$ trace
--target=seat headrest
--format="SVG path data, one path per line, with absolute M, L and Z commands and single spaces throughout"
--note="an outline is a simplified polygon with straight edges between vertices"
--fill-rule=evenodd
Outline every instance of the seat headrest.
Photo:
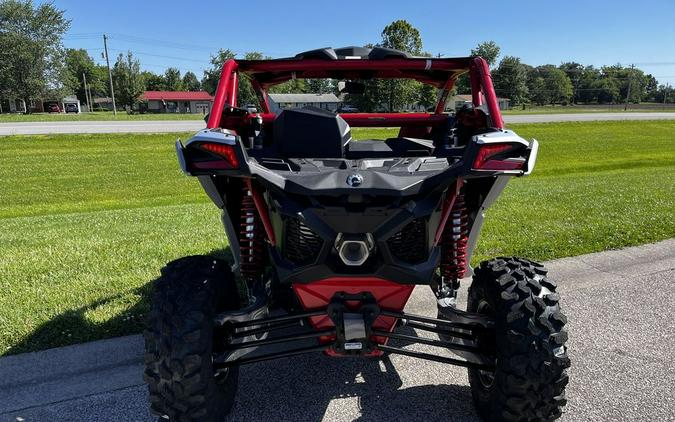
M 338 115 L 329 111 L 313 107 L 306 107 L 295 109 L 286 109 L 280 112 L 273 123 L 273 146 L 281 157 L 290 158 L 342 158 L 344 154 L 344 147 L 351 139 L 351 132 L 348 124 Z

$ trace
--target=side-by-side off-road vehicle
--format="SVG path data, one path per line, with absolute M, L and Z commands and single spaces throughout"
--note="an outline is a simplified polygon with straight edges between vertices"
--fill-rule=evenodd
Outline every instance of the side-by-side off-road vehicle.
M 566 318 L 560 311 L 556 287 L 541 264 L 515 257 L 501 257 L 469 267 L 486 211 L 512 177 L 526 175 L 533 171 L 538 148 L 537 140 L 527 141 L 505 128 L 486 61 L 481 58 L 418 58 L 392 49 L 353 47 L 307 51 L 289 59 L 226 61 L 206 127 L 184 143 L 175 143 L 182 171 L 197 178 L 212 201 L 221 209 L 231 260 L 195 255 L 169 263 L 157 279 L 146 334 L 146 377 L 152 411 L 170 421 L 222 420 L 235 403 L 240 365 L 320 351 L 329 357 L 379 357 L 395 354 L 466 367 L 477 412 L 486 420 L 530 421 L 555 419 L 560 416 L 567 382 Z M 330 79 L 353 95 L 387 80 L 410 79 L 438 88 L 438 102 L 432 112 L 342 113 L 311 107 L 273 109 L 267 93 L 270 86 L 294 79 Z M 430 287 L 436 298 L 434 313 L 425 316 L 403 312 L 415 285 Z M 464 74 L 471 88 L 471 103 L 457 111 L 446 112 L 449 93 Z M 386 139 L 354 140 L 352 127 L 399 127 L 397 136 Z M 247 77 L 259 100 L 259 109 L 237 107 L 237 93 L 242 79 Z M 456 299 L 461 279 L 473 274 L 465 310 L 460 310 Z

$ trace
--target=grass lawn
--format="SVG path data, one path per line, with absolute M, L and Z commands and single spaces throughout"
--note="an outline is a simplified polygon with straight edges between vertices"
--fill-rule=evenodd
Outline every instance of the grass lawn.
M 174 135 L 94 135 L 17 136 L 0 138 L 0 302 L 0 354 L 10 354 L 138 332 L 142 324 L 149 284 L 165 262 L 188 254 L 219 253 L 226 245 L 217 210 L 202 192 L 196 180 L 180 174 L 173 150 Z M 597 122 L 512 125 L 522 136 L 539 138 L 541 145 L 537 167 L 531 177 L 514 179 L 494 208 L 490 210 L 475 260 L 497 255 L 514 254 L 542 260 L 650 242 L 675 236 L 675 146 L 673 121 L 645 122 Z M 355 130 L 355 136 L 363 138 L 389 136 L 388 130 Z
M 165 113 L 159 114 L 150 113 L 144 114 L 128 114 L 124 111 L 119 111 L 116 117 L 113 112 L 102 111 L 77 114 L 65 113 L 35 113 L 28 115 L 12 113 L 13 114 L 0 114 L 0 123 L 35 122 L 74 121 L 112 121 L 116 120 L 123 121 L 154 120 L 201 120 L 205 117 L 200 114 Z
M 537 114 L 566 114 L 589 113 L 622 113 L 626 112 L 637 113 L 662 112 L 675 112 L 675 106 L 670 105 L 663 107 L 659 104 L 654 104 L 652 108 L 637 108 L 629 106 L 628 110 L 624 110 L 623 105 L 613 105 L 581 106 L 562 106 L 558 105 L 548 106 L 529 106 L 524 110 L 519 107 L 515 107 L 509 110 L 502 111 L 503 114 L 508 115 Z

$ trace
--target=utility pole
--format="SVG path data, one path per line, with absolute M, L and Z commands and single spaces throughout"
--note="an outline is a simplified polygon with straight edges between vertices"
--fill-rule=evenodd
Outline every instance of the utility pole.
M 85 95 L 85 98 L 87 102 L 88 107 L 88 111 L 91 112 L 92 110 L 92 104 L 91 99 L 89 95 L 88 87 L 87 84 L 86 75 L 83 71 L 83 79 Z
M 104 45 L 105 55 L 107 65 L 109 76 L 109 83 L 114 114 L 116 116 L 117 114 L 113 84 L 108 52 L 107 45 L 107 35 L 103 34 Z
M 91 87 L 89 84 L 88 89 L 88 96 L 91 102 L 91 107 L 90 111 L 94 111 L 94 102 L 93 97 L 91 91 Z
M 633 75 L 634 64 L 631 64 L 630 69 L 631 67 L 628 84 L 626 98 L 625 102 L 624 111 L 627 111 L 631 92 L 632 81 Z

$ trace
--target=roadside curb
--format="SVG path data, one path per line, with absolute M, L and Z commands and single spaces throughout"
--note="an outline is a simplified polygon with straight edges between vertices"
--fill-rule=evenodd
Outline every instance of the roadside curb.
M 141 335 L 132 335 L 57 348 L 0 358 L 0 414 L 17 411 L 83 396 L 90 395 L 142 384 L 142 367 L 143 341 Z

